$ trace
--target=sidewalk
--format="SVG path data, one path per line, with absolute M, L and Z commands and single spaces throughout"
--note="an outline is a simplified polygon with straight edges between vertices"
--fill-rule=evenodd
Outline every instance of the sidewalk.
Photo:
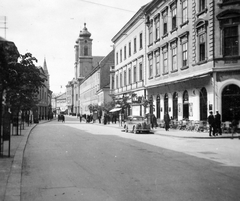
M 173 129 L 169 129 L 169 131 L 165 131 L 165 130 L 166 129 L 162 128 L 157 127 L 159 128 L 155 128 L 152 130 L 154 134 L 160 135 L 168 137 L 172 137 L 187 138 L 211 139 L 228 138 L 232 138 L 232 134 L 230 133 L 223 133 L 222 135 L 212 136 L 210 137 L 208 132 L 202 132 L 192 131 Z M 102 124 L 99 124 L 98 120 L 94 123 L 89 123 L 103 126 L 113 127 L 118 128 L 124 130 L 123 126 L 119 126 L 121 125 L 117 122 L 116 124 L 114 123 L 107 124 L 105 125 L 101 123 Z M 233 135 L 233 138 L 240 138 L 240 133 L 238 133 Z M 86 122 L 81 122 L 84 123 Z
M 28 126 L 25 123 L 24 130 L 21 130 L 21 135 L 12 135 L 11 138 L 11 142 L 10 157 L 8 157 L 8 140 L 4 145 L 4 156 L 1 156 L 0 159 L 0 201 L 20 201 L 21 176 L 21 173 L 23 157 L 25 146 L 27 142 L 29 134 L 31 133 L 31 130 L 38 124 L 32 124 Z M 40 121 L 40 125 L 42 123 L 49 122 L 44 120 L 45 121 Z

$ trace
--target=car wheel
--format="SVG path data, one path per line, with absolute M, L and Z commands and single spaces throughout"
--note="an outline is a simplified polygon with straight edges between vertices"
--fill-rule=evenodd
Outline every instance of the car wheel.
M 127 134 L 128 130 L 127 126 L 125 126 L 125 127 L 125 131 Z

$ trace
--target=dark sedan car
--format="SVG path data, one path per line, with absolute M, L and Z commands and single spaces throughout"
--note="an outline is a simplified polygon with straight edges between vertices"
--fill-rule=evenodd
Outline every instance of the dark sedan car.
M 125 132 L 132 131 L 134 133 L 140 133 L 145 132 L 149 133 L 151 131 L 151 127 L 150 124 L 147 123 L 147 119 L 143 118 L 145 117 L 137 116 L 128 116 L 128 117 L 125 123 Z

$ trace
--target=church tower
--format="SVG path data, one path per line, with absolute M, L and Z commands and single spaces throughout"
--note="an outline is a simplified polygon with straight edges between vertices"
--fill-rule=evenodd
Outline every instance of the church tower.
M 93 67 L 92 47 L 92 43 L 91 34 L 86 27 L 86 23 L 84 23 L 84 27 L 83 30 L 80 31 L 79 37 L 76 42 L 75 49 L 75 76 L 76 80 L 82 79 L 92 71 Z
M 49 75 L 46 62 L 46 60 L 44 57 L 44 61 L 43 68 L 44 72 L 47 77 L 47 81 L 45 81 L 46 86 L 49 90 L 50 87 L 49 82 Z

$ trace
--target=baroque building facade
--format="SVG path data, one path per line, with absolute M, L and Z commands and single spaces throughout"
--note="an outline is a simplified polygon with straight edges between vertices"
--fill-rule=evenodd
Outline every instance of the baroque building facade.
M 207 120 L 208 113 L 213 110 L 214 114 L 218 110 L 222 115 L 222 121 L 231 121 L 234 115 L 239 119 L 240 111 L 239 105 L 240 97 L 240 49 L 239 45 L 240 35 L 240 20 L 239 22 L 240 5 L 238 0 L 221 0 L 217 1 L 211 0 L 207 1 L 203 0 L 154 0 L 140 9 L 134 16 L 113 39 L 115 47 L 115 67 L 114 76 L 115 80 L 114 89 L 114 93 L 116 96 L 128 91 L 134 93 L 139 93 L 137 88 L 132 87 L 138 83 L 136 81 L 129 85 L 134 77 L 135 71 L 128 66 L 134 66 L 134 60 L 137 64 L 142 55 L 137 55 L 135 60 L 128 57 L 125 61 L 125 44 L 134 43 L 134 36 L 138 35 L 136 25 L 139 23 L 142 30 L 145 43 L 142 51 L 144 78 L 142 87 L 143 95 L 145 99 L 149 100 L 150 104 L 146 111 L 156 116 L 158 120 L 163 120 L 164 113 L 168 113 L 174 120 Z M 138 16 L 140 13 L 144 13 L 144 24 L 141 24 L 142 17 Z M 129 30 L 137 32 L 131 36 Z M 136 71 L 140 71 L 139 65 L 137 65 Z M 125 70 L 128 78 L 125 80 Z
M 79 37 L 76 42 L 75 49 L 74 77 L 73 80 L 69 81 L 66 87 L 67 94 L 66 95 L 68 109 L 68 113 L 81 114 L 90 114 L 89 105 L 100 105 L 109 101 L 111 101 L 111 97 L 109 95 L 109 80 L 110 66 L 114 66 L 114 51 L 112 51 L 106 56 L 92 56 L 92 41 L 91 34 L 88 30 L 84 22 L 84 28 L 80 32 Z

